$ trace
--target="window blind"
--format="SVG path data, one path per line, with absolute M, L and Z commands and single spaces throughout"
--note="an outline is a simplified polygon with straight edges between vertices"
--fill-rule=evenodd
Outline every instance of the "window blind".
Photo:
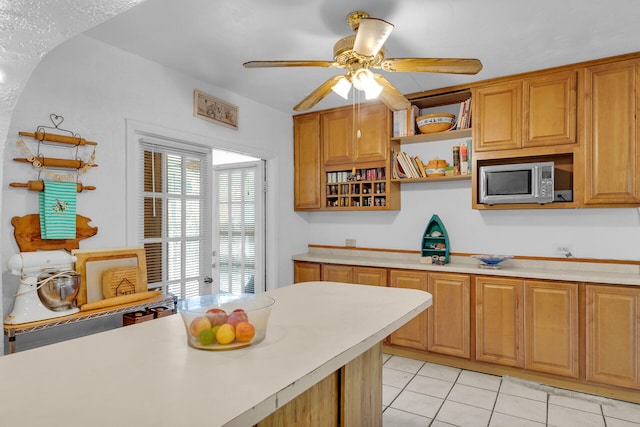
M 183 298 L 199 295 L 205 288 L 203 279 L 210 271 L 210 261 L 207 245 L 210 240 L 210 194 L 208 178 L 210 171 L 209 153 L 205 149 L 199 150 L 170 142 L 141 139 L 140 145 L 142 164 L 140 202 L 141 206 L 140 243 L 145 247 L 149 288 L 161 287 L 164 291 Z M 204 267 L 208 264 L 208 270 Z
M 219 249 L 219 266 L 218 275 L 220 291 L 237 293 L 244 292 L 256 292 L 256 284 L 262 287 L 260 260 L 257 258 L 260 252 L 261 239 L 259 234 L 262 230 L 260 222 L 261 194 L 255 191 L 261 191 L 262 183 L 257 174 L 257 166 L 261 162 L 252 162 L 243 166 L 239 165 L 216 167 L 217 187 L 216 214 Z

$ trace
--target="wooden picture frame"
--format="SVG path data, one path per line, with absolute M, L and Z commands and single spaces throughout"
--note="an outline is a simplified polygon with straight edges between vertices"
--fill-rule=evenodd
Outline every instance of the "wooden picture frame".
M 238 118 L 239 114 L 238 107 L 220 99 L 197 90 L 194 90 L 194 116 L 212 122 L 238 130 Z
M 118 267 L 138 266 L 138 271 L 139 285 L 141 289 L 147 290 L 147 277 L 146 254 L 144 248 L 132 248 L 107 249 L 99 250 L 72 250 L 72 255 L 76 257 L 75 270 L 81 277 L 81 283 L 79 292 L 77 298 L 77 304 L 79 307 L 84 304 L 102 300 L 102 275 L 104 271 Z

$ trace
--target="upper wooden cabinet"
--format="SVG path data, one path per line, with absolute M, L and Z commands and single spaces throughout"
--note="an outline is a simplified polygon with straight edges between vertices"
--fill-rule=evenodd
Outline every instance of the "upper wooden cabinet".
M 577 70 L 569 70 L 481 86 L 472 90 L 473 108 L 474 119 L 473 123 L 474 147 L 477 152 L 568 144 L 575 144 L 577 140 Z
M 577 140 L 577 73 L 574 69 L 570 71 L 542 75 L 538 77 L 524 78 L 523 83 L 523 120 L 522 143 L 523 147 L 529 147 L 568 144 L 575 144 Z
M 480 87 L 472 90 L 473 134 L 474 151 L 484 151 L 521 148 L 521 134 L 520 129 L 522 113 L 522 82 L 514 81 Z
M 640 121 L 637 116 L 640 105 L 638 87 L 640 80 L 640 60 L 627 60 L 589 67 L 585 70 L 585 114 L 584 127 L 585 131 L 584 194 L 586 205 L 640 205 L 640 150 L 639 146 L 640 130 Z
M 312 114 L 294 116 L 294 210 L 317 209 L 321 207 L 321 183 L 320 120 L 318 114 Z
M 306 210 L 396 210 L 400 208 L 399 184 L 390 182 L 390 156 L 391 148 L 395 143 L 390 141 L 391 126 L 391 113 L 383 103 L 368 103 L 294 116 L 294 207 L 295 211 Z
M 390 128 L 390 113 L 384 104 L 378 103 L 374 104 L 363 104 L 352 107 L 340 108 L 321 113 L 321 136 L 323 151 L 323 161 L 325 166 L 380 161 L 384 161 L 389 157 L 388 143 Z

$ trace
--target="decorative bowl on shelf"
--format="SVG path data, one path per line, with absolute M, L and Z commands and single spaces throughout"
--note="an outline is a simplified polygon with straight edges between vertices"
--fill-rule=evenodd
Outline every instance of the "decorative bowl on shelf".
M 226 350 L 242 348 L 257 344 L 265 339 L 269 316 L 275 300 L 267 295 L 246 293 L 240 294 L 221 293 L 189 298 L 179 301 L 178 308 L 185 325 L 188 344 L 192 347 L 205 350 Z
M 448 113 L 434 113 L 417 117 L 416 122 L 419 129 L 422 134 L 426 134 L 445 131 L 451 129 L 454 125 L 456 116 Z
M 497 269 L 501 268 L 500 263 L 506 260 L 514 258 L 512 256 L 498 255 L 472 255 L 471 257 L 476 259 L 480 261 L 479 268 L 486 268 Z

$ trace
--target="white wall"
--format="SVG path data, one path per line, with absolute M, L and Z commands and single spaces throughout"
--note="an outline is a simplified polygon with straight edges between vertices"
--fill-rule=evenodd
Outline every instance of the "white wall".
M 100 166 L 81 177 L 85 185 L 96 185 L 97 191 L 79 193 L 77 212 L 92 219 L 91 225 L 99 227 L 98 235 L 81 242 L 81 248 L 97 248 L 120 247 L 127 243 L 125 222 L 127 209 L 125 195 L 127 185 L 125 145 L 127 119 L 193 135 L 197 141 L 206 140 L 214 147 L 236 150 L 259 157 L 267 158 L 272 166 L 268 172 L 272 181 L 272 197 L 269 203 L 269 214 L 275 226 L 270 229 L 271 247 L 272 287 L 292 282 L 291 254 L 306 251 L 306 223 L 304 216 L 293 213 L 292 160 L 292 117 L 219 88 L 214 87 L 87 37 L 81 34 L 57 47 L 42 60 L 25 87 L 14 111 L 4 152 L 3 176 L 5 184 L 37 179 L 37 172 L 31 165 L 12 161 L 13 157 L 24 157 L 15 144 L 19 131 L 32 131 L 39 125 L 50 125 L 49 115 L 53 113 L 64 116 L 65 120 L 61 127 L 77 132 L 86 139 L 98 142 L 96 163 Z M 16 278 L 8 274 L 6 264 L 7 258 L 18 251 L 10 221 L 12 217 L 38 212 L 38 193 L 16 188 L 5 188 L 3 192 L 1 234 L 12 238 L 2 239 L 3 304 L 5 315 L 13 299 L 13 293 L 17 286 Z M 193 117 L 193 92 L 195 88 L 239 106 L 239 131 Z M 33 139 L 23 138 L 33 151 Z
M 450 251 L 462 253 L 482 253 L 555 257 L 554 245 L 559 244 L 569 246 L 574 257 L 633 260 L 640 260 L 640 209 L 555 209 L 480 211 L 471 209 L 471 181 L 446 181 L 438 183 L 420 183 L 402 184 L 401 211 L 375 212 L 331 212 L 313 213 L 310 217 L 310 243 L 343 246 L 346 238 L 354 238 L 358 247 L 390 248 L 420 251 L 421 239 L 427 224 L 433 214 L 438 214 L 450 236 Z M 462 140 L 453 140 L 440 143 L 414 144 L 406 145 L 402 149 L 413 154 L 419 154 L 424 161 L 436 156 L 450 161 L 450 147 Z

